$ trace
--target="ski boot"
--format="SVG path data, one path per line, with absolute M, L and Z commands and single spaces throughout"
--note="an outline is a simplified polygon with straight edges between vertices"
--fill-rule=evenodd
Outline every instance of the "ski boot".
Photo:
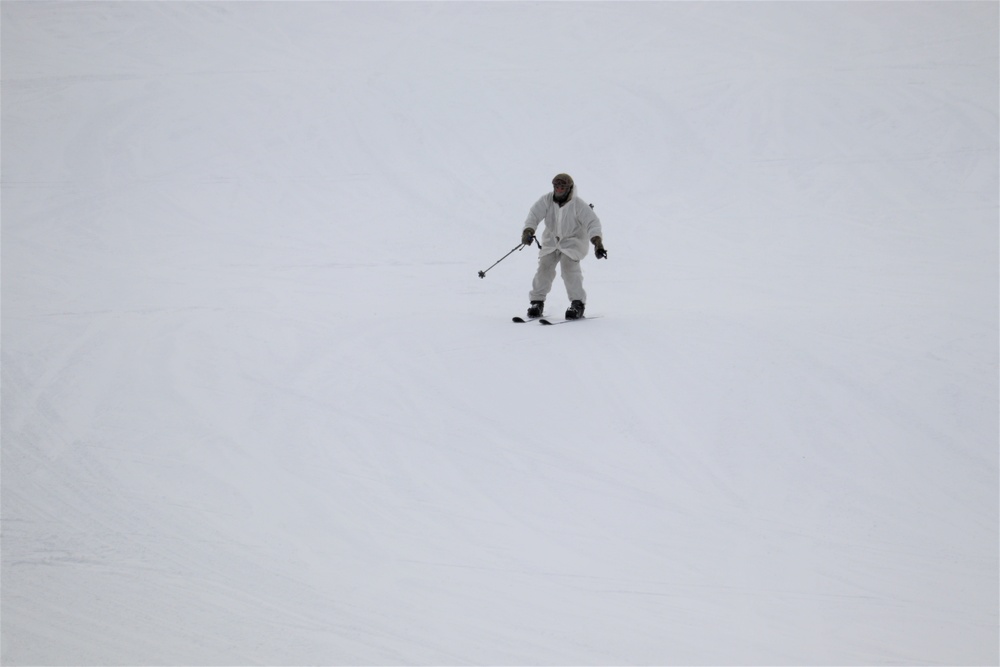
M 574 300 L 566 311 L 565 316 L 566 319 L 578 319 L 583 317 L 585 308 L 585 304 L 579 300 Z
M 531 301 L 529 307 L 527 311 L 527 316 L 529 319 L 533 319 L 541 317 L 543 313 L 544 307 L 544 301 Z

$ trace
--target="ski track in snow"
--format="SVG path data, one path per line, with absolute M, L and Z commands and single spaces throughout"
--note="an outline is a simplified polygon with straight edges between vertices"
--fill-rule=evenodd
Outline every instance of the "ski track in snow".
M 3 3 L 2 662 L 21 664 L 993 664 L 998 663 L 998 54 L 996 3 L 138 3 Z M 525 213 L 556 172 L 567 170 L 603 219 L 610 259 L 584 262 L 589 312 L 602 318 L 558 329 L 507 322 L 525 306 L 536 253 L 514 253 L 480 281 L 481 271 L 516 242 Z M 557 316 L 567 305 L 558 280 L 546 310 Z

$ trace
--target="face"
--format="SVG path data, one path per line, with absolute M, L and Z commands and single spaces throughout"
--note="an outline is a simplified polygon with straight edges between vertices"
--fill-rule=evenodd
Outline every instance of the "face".
M 564 197 L 569 192 L 570 186 L 566 180 L 562 179 L 555 179 L 552 184 L 553 186 L 555 196 L 560 197 Z

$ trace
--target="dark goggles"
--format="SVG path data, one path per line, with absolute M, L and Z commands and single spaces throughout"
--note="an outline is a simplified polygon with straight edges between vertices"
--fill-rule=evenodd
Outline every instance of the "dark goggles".
M 553 187 L 559 189 L 567 189 L 571 186 L 566 180 L 562 179 L 555 179 L 552 183 Z

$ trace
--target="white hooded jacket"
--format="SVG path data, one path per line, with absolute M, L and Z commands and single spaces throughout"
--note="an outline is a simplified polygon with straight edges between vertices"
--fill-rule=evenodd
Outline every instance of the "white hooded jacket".
M 554 195 L 551 191 L 542 196 L 530 209 L 523 227 L 537 230 L 539 223 L 544 220 L 545 228 L 541 238 L 542 247 L 539 257 L 559 251 L 576 261 L 583 259 L 589 251 L 590 239 L 596 236 L 602 236 L 601 223 L 591 206 L 576 196 L 575 185 L 568 200 L 561 208 L 554 200 Z

